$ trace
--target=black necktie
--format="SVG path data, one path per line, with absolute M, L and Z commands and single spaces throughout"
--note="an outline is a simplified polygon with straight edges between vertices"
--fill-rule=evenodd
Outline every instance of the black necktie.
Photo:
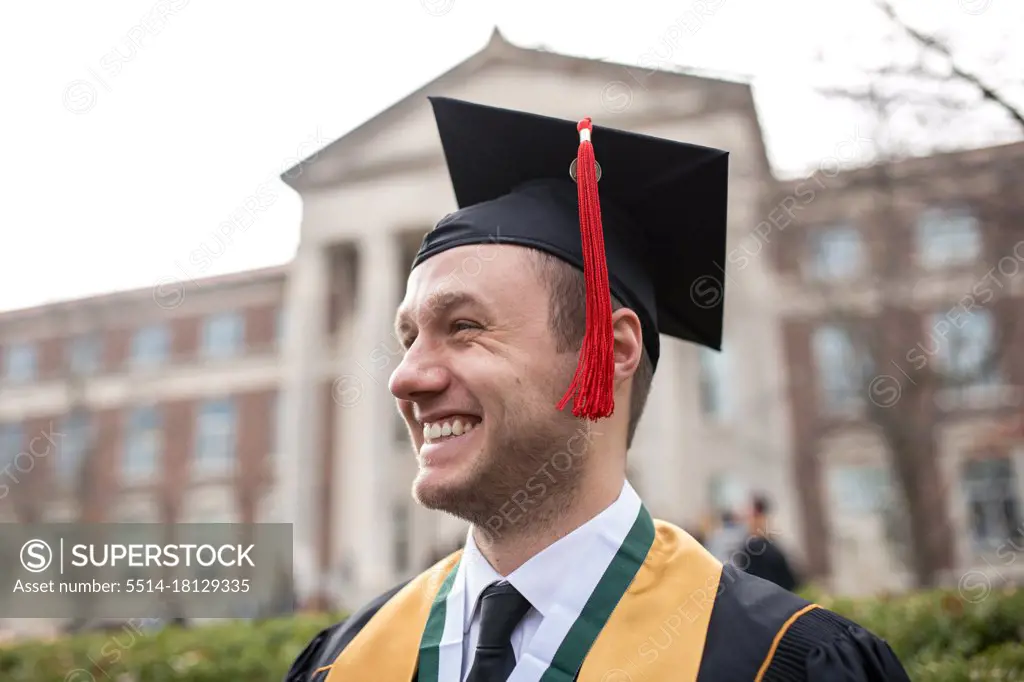
M 479 636 L 472 665 L 466 682 L 504 682 L 510 675 L 515 666 L 515 657 L 511 642 L 511 634 L 532 605 L 508 582 L 489 585 L 483 592 L 480 599 L 481 623 Z

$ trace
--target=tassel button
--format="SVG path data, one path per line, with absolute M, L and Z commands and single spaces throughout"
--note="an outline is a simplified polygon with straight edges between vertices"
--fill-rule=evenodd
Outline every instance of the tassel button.
M 573 159 L 569 168 L 569 174 L 573 181 L 577 183 L 577 159 Z M 600 181 L 602 174 L 601 164 L 595 160 L 596 181 Z

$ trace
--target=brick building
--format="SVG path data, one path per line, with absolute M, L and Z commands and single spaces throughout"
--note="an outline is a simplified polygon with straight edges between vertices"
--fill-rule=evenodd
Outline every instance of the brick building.
M 264 518 L 273 480 L 273 459 L 277 450 L 276 414 L 280 379 L 279 332 L 285 268 L 274 268 L 230 276 L 183 282 L 0 314 L 0 520 L 6 522 L 81 519 L 92 521 L 238 521 Z
M 886 451 L 893 438 L 934 444 L 935 467 L 922 455 L 915 472 L 925 490 L 925 524 L 915 532 L 928 533 L 947 524 L 948 535 L 936 539 L 936 562 L 949 583 L 978 570 L 996 581 L 1020 573 L 1020 562 L 1006 563 L 1007 543 L 1015 541 L 1024 550 L 1024 437 L 1006 427 L 1024 406 L 1024 229 L 1024 205 L 1018 187 L 1024 176 L 1024 143 L 1003 146 L 895 162 L 843 173 L 824 167 L 809 177 L 785 183 L 767 211 L 773 229 L 763 232 L 777 272 L 788 380 L 787 396 L 794 441 L 794 482 L 802 513 L 806 559 L 811 573 L 830 576 L 836 589 L 850 593 L 903 588 L 910 584 L 909 520 Z

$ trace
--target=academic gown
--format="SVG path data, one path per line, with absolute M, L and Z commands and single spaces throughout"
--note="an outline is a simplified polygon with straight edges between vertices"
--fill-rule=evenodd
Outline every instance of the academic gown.
M 632 647 L 619 659 L 606 657 L 601 664 L 613 663 L 607 671 L 590 668 L 587 678 L 618 682 L 694 679 L 698 682 L 832 682 L 909 682 L 909 678 L 887 642 L 837 614 L 811 603 L 769 582 L 727 565 L 723 565 L 718 576 L 719 589 L 712 605 L 695 678 L 664 671 L 651 676 L 636 659 L 646 656 L 656 661 L 661 647 L 663 652 L 673 645 L 672 634 L 663 622 L 652 629 L 646 652 Z M 377 598 L 344 621 L 322 630 L 297 657 L 284 682 L 362 682 L 373 679 L 385 682 L 394 678 L 378 676 L 373 668 L 332 676 L 332 668 L 351 643 L 410 583 L 403 583 Z M 401 629 L 398 619 L 389 624 L 374 623 L 384 640 L 392 628 Z M 415 682 L 422 678 L 417 660 L 408 679 Z M 365 636 L 358 641 L 354 648 L 370 647 Z M 381 653 L 381 663 L 393 657 L 391 653 Z M 581 670 L 572 679 L 581 680 Z
M 766 538 L 761 536 L 751 536 L 744 544 L 743 550 L 737 555 L 732 563 L 736 564 L 747 573 L 767 580 L 787 590 L 793 591 L 799 588 L 799 579 L 791 568 L 785 555 L 776 545 Z

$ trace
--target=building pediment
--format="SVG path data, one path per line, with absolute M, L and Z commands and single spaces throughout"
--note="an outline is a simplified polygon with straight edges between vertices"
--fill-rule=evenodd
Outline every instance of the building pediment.
M 635 130 L 661 127 L 684 118 L 726 108 L 748 110 L 754 134 L 760 137 L 748 84 L 699 75 L 655 70 L 516 47 L 495 31 L 484 49 L 286 171 L 281 179 L 301 193 L 338 185 L 444 167 L 444 160 L 428 97 L 444 96 L 567 119 L 591 116 L 596 124 Z

